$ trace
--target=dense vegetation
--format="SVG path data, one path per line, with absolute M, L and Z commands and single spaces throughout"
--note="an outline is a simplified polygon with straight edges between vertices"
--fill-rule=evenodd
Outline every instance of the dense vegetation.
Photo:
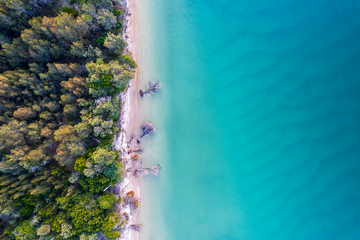
M 114 133 L 120 130 L 117 122 L 121 107 L 121 99 L 117 99 L 117 94 L 125 89 L 134 72 L 136 65 L 129 55 L 124 54 L 126 43 L 122 38 L 124 10 L 118 3 L 110 0 L 73 0 L 61 2 L 54 0 L 0 0 L 0 158 L 0 225 L 1 239 L 80 239 L 85 240 L 96 239 L 99 233 L 110 239 L 115 239 L 121 235 L 116 231 L 127 222 L 111 210 L 117 198 L 104 190 L 123 178 L 123 169 L 118 152 L 114 151 L 112 144 Z

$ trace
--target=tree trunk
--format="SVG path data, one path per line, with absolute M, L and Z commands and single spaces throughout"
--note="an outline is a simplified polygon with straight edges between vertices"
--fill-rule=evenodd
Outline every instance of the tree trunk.
M 140 143 L 142 138 L 147 134 L 145 133 L 143 133 L 137 141 L 139 143 Z
M 136 135 L 132 134 L 131 138 L 127 146 L 129 148 L 133 139 L 136 137 L 134 136 Z

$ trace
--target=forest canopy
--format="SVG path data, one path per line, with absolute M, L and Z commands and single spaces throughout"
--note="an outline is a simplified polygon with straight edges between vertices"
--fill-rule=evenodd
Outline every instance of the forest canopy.
M 0 225 L 1 239 L 96 239 L 99 234 L 113 240 L 120 236 L 119 230 L 127 221 L 112 211 L 117 197 L 103 190 L 123 179 L 124 170 L 119 154 L 112 145 L 114 134 L 119 130 L 118 119 L 121 109 L 121 100 L 118 96 L 119 92 L 124 91 L 129 82 L 134 76 L 136 65 L 129 52 L 125 51 L 127 43 L 122 37 L 126 11 L 119 2 L 107 0 L 74 0 L 66 1 L 44 0 L 0 0 L 0 172 Z

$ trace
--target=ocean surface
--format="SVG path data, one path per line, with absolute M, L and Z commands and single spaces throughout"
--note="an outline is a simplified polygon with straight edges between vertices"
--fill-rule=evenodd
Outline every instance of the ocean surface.
M 139 222 L 144 225 L 140 235 L 140 240 L 249 240 L 360 239 L 360 0 L 218 0 L 138 0 L 137 9 L 139 38 L 136 44 L 141 89 L 150 81 L 161 81 L 164 87 L 158 94 L 141 98 L 142 122 L 152 122 L 158 132 L 142 139 L 144 166 L 160 163 L 162 167 L 160 177 L 141 177 L 141 206 L 139 212 Z

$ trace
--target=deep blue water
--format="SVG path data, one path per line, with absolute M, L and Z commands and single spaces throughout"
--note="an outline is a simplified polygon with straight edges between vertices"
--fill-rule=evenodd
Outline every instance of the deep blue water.
M 242 239 L 247 240 L 360 239 L 360 1 L 350 0 L 183 0 L 139 0 L 137 12 L 140 38 L 137 44 L 137 53 L 141 86 L 151 79 L 161 81 L 164 87 L 160 93 L 141 100 L 142 120 L 153 122 L 158 132 L 144 139 L 144 164 L 161 163 L 162 171 L 158 178 L 144 177 L 141 182 L 142 197 L 139 220 L 144 226 L 139 239 L 146 240 L 223 240 Z

